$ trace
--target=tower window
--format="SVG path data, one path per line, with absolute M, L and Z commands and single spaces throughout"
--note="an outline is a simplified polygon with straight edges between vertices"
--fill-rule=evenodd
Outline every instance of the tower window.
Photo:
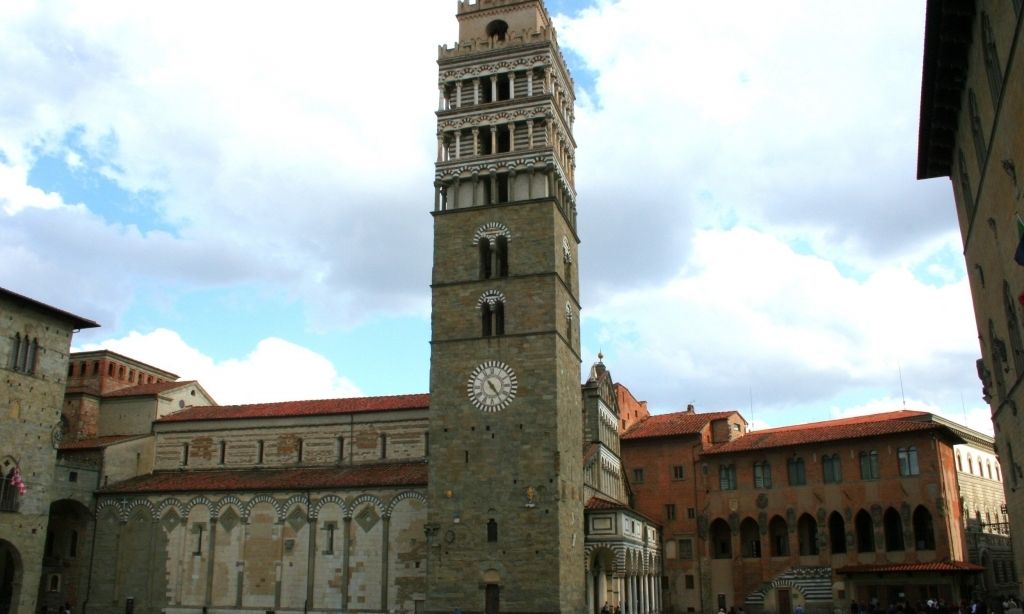
M 303 439 L 299 438 L 297 440 L 297 462 L 302 463 L 304 459 L 304 443 Z
M 496 134 L 496 153 L 501 153 L 510 151 L 511 147 L 511 137 L 508 125 L 504 125 L 495 126 Z
M 489 38 L 495 38 L 500 41 L 504 41 L 507 35 L 509 25 L 503 20 L 492 20 L 486 27 L 486 33 Z
M 219 464 L 221 465 L 225 464 L 226 452 L 226 442 L 222 440 L 219 443 Z
M 486 279 L 508 276 L 508 238 L 502 234 L 491 238 L 484 237 L 479 239 L 479 269 L 480 279 Z
M 498 538 L 498 530 L 497 523 L 492 517 L 487 524 L 487 541 L 492 543 L 497 542 Z
M 189 462 L 189 444 L 185 442 L 182 446 L 182 465 L 187 466 Z
M 505 331 L 504 324 L 504 302 L 497 300 L 493 301 L 486 301 L 481 306 L 482 336 L 488 337 L 504 335 Z
M 337 459 L 340 463 L 344 458 L 344 438 L 340 436 L 336 438 Z
M 510 100 L 510 80 L 507 73 L 502 73 L 497 76 L 497 100 Z
M 262 464 L 264 461 L 264 442 L 261 440 L 257 441 L 256 458 L 256 464 Z
M 479 140 L 479 155 L 489 155 L 494 153 L 492 146 L 492 135 L 495 128 L 493 127 L 485 127 L 480 131 Z M 488 98 L 489 96 L 489 84 L 488 87 L 484 88 L 484 91 L 488 92 Z
M 495 175 L 496 192 L 495 193 L 496 196 L 495 203 L 505 203 L 510 201 L 509 180 L 509 176 L 506 172 Z
M 380 436 L 380 459 L 387 459 L 387 435 L 382 433 Z

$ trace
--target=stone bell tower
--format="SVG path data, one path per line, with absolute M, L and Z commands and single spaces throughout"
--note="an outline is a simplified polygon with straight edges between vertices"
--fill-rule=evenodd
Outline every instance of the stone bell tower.
M 438 153 L 435 178 L 429 483 L 427 611 L 450 612 L 455 606 L 466 612 L 581 612 L 584 595 L 582 468 L 582 407 L 580 384 L 578 273 L 574 175 L 573 84 L 559 50 L 549 16 L 541 0 L 477 0 L 458 2 L 459 40 L 453 47 L 439 47 Z

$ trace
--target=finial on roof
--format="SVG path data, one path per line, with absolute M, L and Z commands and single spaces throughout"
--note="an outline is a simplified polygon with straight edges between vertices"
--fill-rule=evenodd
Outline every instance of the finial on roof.
M 599 351 L 598 356 L 598 361 L 599 363 L 603 363 L 603 356 L 604 358 L 603 352 Z

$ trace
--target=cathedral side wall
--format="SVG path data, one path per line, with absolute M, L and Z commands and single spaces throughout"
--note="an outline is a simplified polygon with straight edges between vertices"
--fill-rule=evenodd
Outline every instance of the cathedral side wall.
M 312 610 L 389 611 L 393 609 L 412 611 L 425 592 L 426 550 L 423 526 L 426 500 L 421 488 L 391 488 L 366 490 L 263 493 L 176 493 L 121 497 L 101 496 L 97 521 L 97 565 L 93 571 L 92 594 L 86 612 L 122 613 L 130 597 L 136 613 L 192 612 L 205 606 L 211 612 L 251 609 L 297 612 Z
M 238 468 L 242 467 L 347 464 L 424 458 L 427 450 L 427 419 L 425 410 L 413 410 L 408 412 L 374 413 L 329 419 L 298 417 L 236 421 L 214 421 L 189 423 L 185 425 L 161 424 L 156 432 L 154 468 L 158 470 L 176 469 L 184 465 L 186 443 L 188 447 L 187 468 L 195 469 Z M 220 455 L 223 442 L 223 463 Z

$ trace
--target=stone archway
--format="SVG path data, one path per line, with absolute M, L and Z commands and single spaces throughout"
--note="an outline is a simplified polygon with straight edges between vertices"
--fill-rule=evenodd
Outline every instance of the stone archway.
M 12 611 L 16 611 L 20 598 L 23 573 L 23 568 L 20 554 L 10 542 L 0 539 L 0 614 L 8 614 Z

